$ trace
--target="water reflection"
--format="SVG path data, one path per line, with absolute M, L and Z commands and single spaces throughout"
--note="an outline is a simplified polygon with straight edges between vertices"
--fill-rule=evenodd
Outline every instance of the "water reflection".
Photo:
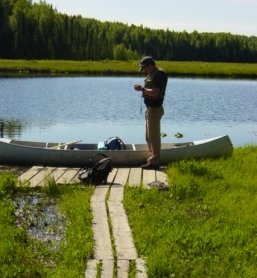
M 23 140 L 42 141 L 71 141 L 80 140 L 88 142 L 102 141 L 111 136 L 120 136 L 124 142 L 137 143 L 144 143 L 144 115 L 140 111 L 142 100 L 141 96 L 133 90 L 134 83 L 143 83 L 143 78 L 139 77 L 59 77 L 55 78 L 0 78 L 0 137 L 12 137 Z M 162 131 L 168 135 L 161 141 L 166 142 L 179 140 L 179 142 L 188 141 L 228 134 L 235 145 L 243 145 L 249 143 L 257 143 L 257 80 L 229 80 L 190 78 L 169 78 L 164 105 L 165 112 L 162 122 Z M 178 132 L 184 134 L 184 138 L 178 138 L 174 136 Z
M 16 221 L 16 225 L 23 228 L 27 231 L 29 235 L 36 239 L 40 240 L 46 244 L 46 245 L 54 250 L 58 249 L 59 244 L 64 236 L 65 230 L 65 221 L 64 216 L 61 215 L 56 204 L 56 200 L 45 196 L 41 194 L 37 193 L 29 194 L 24 194 L 20 193 L 15 196 L 14 200 Z
M 22 133 L 23 125 L 21 121 L 17 120 L 5 120 L 0 118 L 0 136 L 1 138 L 6 137 L 12 138 L 17 136 L 20 137 Z

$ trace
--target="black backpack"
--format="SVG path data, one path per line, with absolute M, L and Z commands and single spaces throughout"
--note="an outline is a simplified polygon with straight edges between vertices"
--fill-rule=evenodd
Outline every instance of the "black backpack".
M 98 153 L 89 159 L 88 167 L 85 167 L 79 171 L 79 180 L 84 183 L 89 184 L 99 184 L 103 183 L 106 184 L 109 173 L 112 171 L 113 167 L 111 158 L 107 156 L 104 154 Z M 100 156 L 104 157 L 99 160 L 100 159 L 96 159 Z

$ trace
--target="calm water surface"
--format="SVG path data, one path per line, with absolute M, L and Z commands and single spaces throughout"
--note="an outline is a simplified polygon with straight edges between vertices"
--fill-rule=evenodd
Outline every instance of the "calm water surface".
M 85 142 L 96 142 L 105 140 L 111 136 L 120 136 L 124 142 L 139 143 L 144 143 L 144 108 L 140 93 L 134 91 L 132 86 L 136 83 L 142 84 L 143 77 L 56 77 L 54 78 L 0 78 L 0 137 L 10 137 L 27 140 L 58 141 L 66 141 L 81 140 Z M 226 134 L 230 136 L 234 145 L 257 144 L 257 80 L 232 80 L 177 78 L 169 78 L 164 106 L 165 112 L 162 122 L 162 131 L 168 135 L 161 141 L 166 142 L 180 142 L 201 139 Z M 185 135 L 182 139 L 177 139 L 174 135 L 179 132 Z

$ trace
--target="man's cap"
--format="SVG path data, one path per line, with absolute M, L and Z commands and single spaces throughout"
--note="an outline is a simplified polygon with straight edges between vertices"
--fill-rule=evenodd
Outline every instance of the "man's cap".
M 150 56 L 146 56 L 142 58 L 139 64 L 140 68 L 140 72 L 141 71 L 145 68 L 144 67 L 149 65 L 150 64 L 156 65 L 155 64 L 155 63 L 154 59 Z

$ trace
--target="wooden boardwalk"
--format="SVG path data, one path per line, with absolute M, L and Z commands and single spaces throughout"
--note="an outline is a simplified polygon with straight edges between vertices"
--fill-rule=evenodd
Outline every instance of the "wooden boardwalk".
M 27 186 L 31 187 L 42 186 L 48 181 L 46 180 L 54 179 L 57 184 L 72 184 L 79 183 L 78 177 L 78 173 L 81 168 L 66 168 L 46 167 L 34 166 L 19 177 L 19 180 L 23 186 Z M 107 183 L 110 185 L 119 184 L 124 185 L 128 184 L 130 186 L 140 186 L 149 187 L 148 184 L 155 181 L 159 181 L 167 184 L 167 177 L 163 169 L 157 170 L 144 170 L 134 167 L 136 168 L 114 168 L 110 174 L 109 174 Z
M 100 278 L 113 278 L 116 267 L 118 278 L 128 278 L 130 263 L 134 262 L 136 266 L 136 278 L 147 278 L 146 262 L 140 258 L 134 245 L 132 233 L 129 225 L 128 220 L 123 204 L 124 185 L 135 186 L 142 186 L 149 189 L 149 183 L 157 181 L 167 184 L 167 177 L 163 169 L 158 171 L 152 170 L 143 170 L 140 168 L 114 168 L 108 177 L 107 184 L 95 186 L 95 191 L 91 198 L 91 208 L 93 216 L 92 227 L 94 235 L 94 240 L 95 244 L 94 251 L 94 258 L 88 261 L 85 272 L 85 278 L 96 278 L 101 268 Z M 19 177 L 21 185 L 34 187 L 37 186 L 42 186 L 46 183 L 47 179 L 54 179 L 57 184 L 74 184 L 79 182 L 78 177 L 79 168 L 68 168 L 36 167 L 34 166 Z

